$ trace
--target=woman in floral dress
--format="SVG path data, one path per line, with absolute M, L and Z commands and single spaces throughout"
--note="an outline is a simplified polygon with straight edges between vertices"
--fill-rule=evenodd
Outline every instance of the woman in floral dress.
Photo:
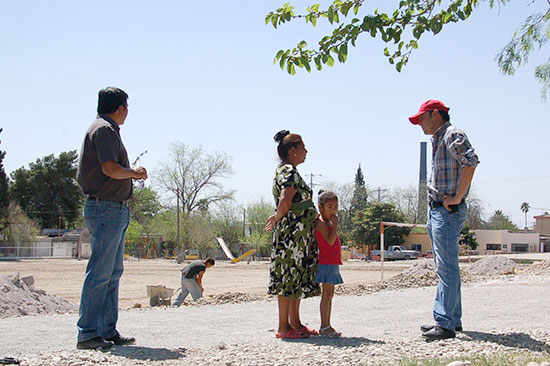
M 267 219 L 266 231 L 274 230 L 268 294 L 278 295 L 279 315 L 279 324 L 276 338 L 303 338 L 313 335 L 318 335 L 318 332 L 303 325 L 300 320 L 299 308 L 301 299 L 320 295 L 320 287 L 315 281 L 317 265 L 318 250 L 314 234 L 314 227 L 317 215 L 312 199 L 312 191 L 295 168 L 306 160 L 307 151 L 300 135 L 292 134 L 287 131 L 280 131 L 274 138 L 278 145 L 278 154 L 281 160 L 276 170 L 273 187 L 273 193 L 277 209 L 276 213 Z

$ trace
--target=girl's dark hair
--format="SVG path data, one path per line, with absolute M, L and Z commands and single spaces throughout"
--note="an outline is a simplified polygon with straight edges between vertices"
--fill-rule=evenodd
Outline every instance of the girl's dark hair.
M 209 257 L 204 261 L 206 263 L 204 264 L 210 263 L 211 265 L 215 265 L 215 260 L 213 258 Z
M 278 143 L 277 151 L 280 159 L 284 162 L 288 160 L 288 156 L 289 150 L 293 147 L 297 147 L 301 144 L 303 144 L 302 139 L 300 135 L 291 133 L 287 130 L 281 130 L 274 136 L 274 140 Z
M 318 193 L 318 203 L 322 206 L 327 202 L 331 200 L 335 200 L 338 201 L 338 196 L 332 191 L 326 191 L 320 190 Z

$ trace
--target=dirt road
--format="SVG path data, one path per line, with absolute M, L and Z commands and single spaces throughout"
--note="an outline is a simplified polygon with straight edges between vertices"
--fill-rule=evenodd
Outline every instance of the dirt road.
M 44 290 L 50 294 L 63 297 L 74 304 L 78 305 L 87 262 L 70 259 L 42 259 L 38 260 L 0 261 L 0 275 L 18 272 L 23 276 L 35 276 L 35 287 Z M 176 289 L 180 287 L 181 276 L 180 271 L 183 265 L 166 260 L 125 261 L 125 271 L 121 279 L 119 302 L 121 308 L 130 308 L 136 304 L 149 305 L 149 300 L 146 294 L 146 285 L 164 285 L 170 288 Z M 226 292 L 241 292 L 251 294 L 265 294 L 268 282 L 269 262 L 243 263 L 232 264 L 228 262 L 218 261 L 215 267 L 208 270 L 204 277 L 205 296 L 220 294 Z M 380 280 L 379 263 L 349 262 L 341 267 L 342 276 L 348 285 L 372 283 Z M 385 278 L 391 277 L 414 263 L 414 261 L 392 263 L 385 265 Z

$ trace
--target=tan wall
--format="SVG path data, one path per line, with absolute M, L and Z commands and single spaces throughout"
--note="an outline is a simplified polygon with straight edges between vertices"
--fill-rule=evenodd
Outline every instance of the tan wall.
M 412 233 L 407 236 L 402 237 L 405 241 L 403 245 L 408 249 L 411 249 L 412 244 L 421 244 L 422 246 L 421 253 L 426 255 L 427 251 L 431 250 L 431 243 L 429 239 L 429 237 L 427 233 Z
M 476 238 L 479 245 L 475 252 L 482 255 L 500 253 L 512 253 L 512 244 L 528 244 L 528 252 L 535 252 L 539 251 L 539 233 L 510 232 L 506 230 L 473 230 L 476 234 Z M 487 244 L 495 244 L 500 245 L 500 250 L 495 250 L 487 249 Z
M 546 235 L 550 235 L 550 216 L 536 216 L 535 232 L 541 234 Z

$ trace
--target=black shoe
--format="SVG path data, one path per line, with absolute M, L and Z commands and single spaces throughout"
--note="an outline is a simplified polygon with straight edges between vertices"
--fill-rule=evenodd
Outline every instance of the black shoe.
M 421 325 L 420 328 L 422 332 L 426 332 L 432 329 L 435 325 Z M 455 332 L 462 332 L 463 330 L 463 328 L 459 326 L 460 327 L 455 327 Z
M 428 331 L 423 333 L 422 336 L 426 338 L 428 340 L 440 340 L 444 339 L 455 338 L 456 334 L 455 331 L 447 329 L 441 327 L 436 325 L 432 329 Z
M 77 344 L 76 348 L 79 349 L 107 349 L 111 348 L 114 344 L 112 342 L 108 342 L 104 341 L 101 337 L 96 337 L 91 339 L 83 341 L 77 342 Z
M 117 334 L 116 336 L 109 338 L 105 338 L 105 341 L 112 342 L 115 344 L 113 345 L 130 345 L 135 343 L 135 338 L 131 337 L 123 337 L 119 335 L 121 334 Z

